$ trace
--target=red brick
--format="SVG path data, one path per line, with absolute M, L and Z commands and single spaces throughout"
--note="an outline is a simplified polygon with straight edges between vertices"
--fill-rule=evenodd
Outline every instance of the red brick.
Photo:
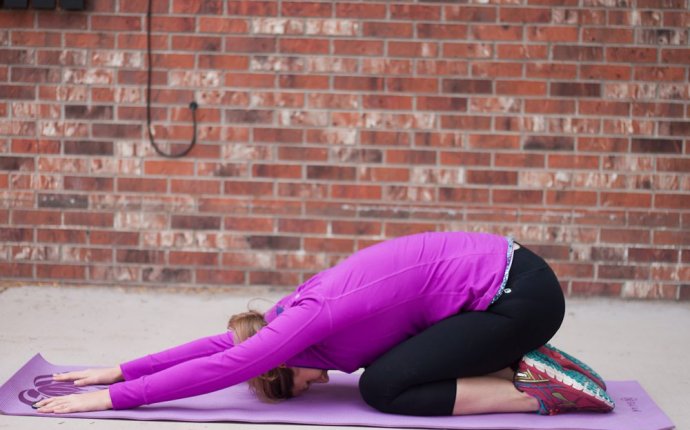
M 166 268 L 159 269 L 157 268 L 145 268 L 142 272 L 142 280 L 146 282 L 163 283 L 167 284 L 174 283 L 190 283 L 192 279 L 192 271 L 188 269 Z
M 329 2 L 290 2 L 286 1 L 281 3 L 281 14 L 284 16 L 309 17 L 330 17 L 333 13 L 333 5 Z
M 461 58 L 492 58 L 494 53 L 493 45 L 480 43 L 444 43 L 443 46 L 442 57 Z
M 43 48 L 48 47 L 60 47 L 62 42 L 62 33 L 56 31 L 52 32 L 48 31 L 22 31 L 18 29 L 12 31 L 11 38 L 12 44 L 15 46 L 35 46 Z M 10 17 L 13 16 L 4 14 L 1 16 L 6 16 Z M 26 14 L 27 18 L 33 15 Z M 4 24 L 1 28 L 7 28 Z M 30 28 L 34 25 L 31 25 L 26 28 Z M 65 33 L 68 35 L 71 33 Z
M 335 5 L 335 13 L 337 17 L 350 18 L 375 19 L 382 19 L 386 17 L 387 11 L 386 4 L 382 4 L 349 3 L 337 2 Z
M 142 17 L 136 16 L 101 15 L 93 15 L 91 18 L 91 29 L 98 31 L 141 31 L 143 27 L 142 21 L 143 21 Z
M 117 178 L 117 190 L 127 192 L 156 193 L 165 193 L 167 188 L 167 179 L 158 179 L 126 178 Z
M 492 199 L 494 203 L 507 204 L 527 205 L 532 204 L 542 204 L 544 199 L 544 192 L 539 190 L 517 190 L 495 189 L 492 192 Z
M 679 251 L 672 249 L 639 248 L 630 248 L 628 251 L 628 255 L 629 261 L 634 262 L 646 263 L 655 262 L 675 263 L 678 262 Z
M 416 78 L 388 78 L 386 81 L 386 87 L 388 91 L 401 92 L 413 92 L 415 93 L 430 92 L 434 93 L 438 91 L 438 79 Z
M 355 180 L 356 169 L 352 167 L 321 166 L 307 166 L 307 178 L 312 179 L 331 180 L 340 181 Z
M 49 230 L 45 229 L 37 229 L 37 242 L 60 243 L 87 243 L 87 232 L 82 230 L 75 230 L 53 229 Z
M 684 115 L 683 105 L 668 103 L 658 103 L 634 102 L 632 105 L 632 116 L 649 117 L 661 117 L 682 118 Z
M 472 34 L 473 38 L 477 40 L 496 40 L 513 41 L 522 40 L 523 36 L 523 27 L 519 26 L 503 25 L 495 25 L 481 24 L 479 25 L 474 25 L 470 27 L 470 34 Z
M 66 176 L 64 179 L 64 189 L 67 190 L 92 191 L 97 191 L 104 192 L 113 191 L 114 180 L 112 178 L 94 177 L 86 177 Z
M 554 190 L 556 191 L 547 190 L 546 199 L 547 204 L 552 205 L 586 206 L 590 207 L 597 205 L 597 193 L 592 191 Z
M 302 165 L 276 164 L 254 164 L 252 167 L 252 176 L 259 178 L 277 178 L 296 179 L 302 177 Z
M 437 5 L 420 5 L 398 4 L 390 4 L 390 13 L 392 18 L 398 20 L 427 20 L 438 21 L 441 17 L 441 7 Z
M 499 22 L 514 22 L 526 24 L 527 23 L 548 23 L 552 21 L 551 9 L 547 8 L 534 8 L 512 7 L 501 7 L 499 10 Z
M 252 285 L 295 286 L 300 283 L 300 278 L 299 273 L 282 271 L 262 271 L 258 272 L 249 272 L 249 283 Z
M 599 157 L 595 156 L 579 155 L 570 155 L 550 154 L 548 160 L 549 167 L 565 169 L 582 169 L 597 170 L 600 164 Z
M 331 222 L 333 234 L 361 236 L 380 236 L 382 232 L 382 223 L 374 221 L 333 221 Z
M 442 91 L 450 93 L 488 94 L 493 93 L 493 85 L 492 81 L 488 80 L 455 79 L 445 79 L 442 84 Z
M 584 64 L 580 66 L 580 75 L 581 79 L 594 80 L 620 80 L 627 81 L 631 79 L 632 73 L 632 69 L 630 66 L 594 65 L 588 65 Z
M 382 191 L 380 186 L 370 185 L 335 185 L 331 187 L 331 197 L 335 199 L 344 199 L 367 200 L 380 200 L 382 197 Z
M 279 40 L 279 52 L 301 54 L 328 54 L 330 46 L 330 41 L 326 39 L 317 39 L 283 38 Z
M 320 238 L 304 238 L 304 250 L 307 252 L 325 252 L 345 254 L 350 255 L 354 250 L 354 241 L 350 239 Z
M 555 62 L 547 63 L 528 63 L 526 66 L 526 78 L 567 79 L 575 79 L 577 75 L 577 70 L 578 66 L 574 64 L 564 64 Z
M 114 215 L 111 213 L 83 212 L 66 212 L 64 215 L 64 221 L 65 225 L 87 226 L 92 227 L 113 227 L 114 219 Z M 90 236 L 90 240 L 93 244 L 93 236 Z
M 598 270 L 599 277 L 605 279 L 628 279 L 633 280 L 638 279 L 647 280 L 649 277 L 649 271 L 648 267 L 616 265 L 617 266 L 600 265 Z
M 216 230 L 220 229 L 221 217 L 211 216 L 178 215 L 177 215 L 172 215 L 171 228 L 176 229 L 205 230 Z
M 571 97 L 597 97 L 601 96 L 601 85 L 594 83 L 566 82 L 552 82 L 550 85 L 550 91 L 552 96 Z
M 630 28 L 620 28 L 602 27 L 588 28 L 583 29 L 582 39 L 589 44 L 633 44 L 634 30 Z
M 527 39 L 531 41 L 544 42 L 578 42 L 579 32 L 578 28 L 569 26 L 531 26 L 527 28 Z
M 224 194 L 231 195 L 252 195 L 256 196 L 267 195 L 272 195 L 274 192 L 274 186 L 272 182 L 242 181 L 236 181 L 226 181 L 224 184 Z
M 183 36 L 172 36 L 171 40 L 172 49 L 176 50 L 189 51 L 217 52 L 221 50 L 222 44 L 222 38 L 214 36 L 192 36 L 187 35 Z
M 617 62 L 647 63 L 655 62 L 657 57 L 657 48 L 646 48 L 636 47 L 632 48 L 614 47 L 606 48 L 606 59 L 611 62 Z
M 491 127 L 491 118 L 484 116 L 467 115 L 463 116 L 459 115 L 446 115 L 441 117 L 441 128 L 469 130 L 489 130 Z
M 278 150 L 278 158 L 281 160 L 304 161 L 327 161 L 328 157 L 328 151 L 324 148 L 300 147 L 280 147 Z
M 550 114 L 556 112 L 563 114 L 574 114 L 576 104 L 570 100 L 559 100 L 539 99 L 525 100 L 525 113 L 543 113 Z
M 472 76 L 482 78 L 507 78 L 522 77 L 522 64 L 516 63 L 499 62 L 495 63 L 481 62 L 477 61 L 472 64 Z
M 197 194 L 195 195 L 204 194 L 220 194 L 221 183 L 217 181 L 213 181 L 184 179 L 185 180 L 171 179 L 171 193 Z
M 467 98 L 461 97 L 447 97 L 429 96 L 427 97 L 417 97 L 417 109 L 421 110 L 438 111 L 442 111 L 467 112 Z
M 527 45 L 517 46 L 513 44 L 498 44 L 496 51 L 498 59 L 505 59 L 520 60 L 524 58 L 537 59 L 545 60 L 549 57 L 549 51 L 546 45 Z
M 525 136 L 524 149 L 529 150 L 542 150 L 551 151 L 555 150 L 560 151 L 572 151 L 574 148 L 574 139 L 570 137 L 548 136 Z
M 162 175 L 166 176 L 187 175 L 194 175 L 194 166 L 193 162 L 179 161 L 159 161 L 147 160 L 144 164 L 144 170 L 147 175 Z
M 662 63 L 673 64 L 690 64 L 690 48 L 681 48 L 675 49 L 673 48 L 661 49 L 661 59 Z
M 520 81 L 503 80 L 499 81 L 496 81 L 496 95 L 514 95 L 537 96 L 545 96 L 547 91 L 547 87 L 546 83 L 542 82 Z
M 472 184 L 499 185 L 517 185 L 517 172 L 513 171 L 487 170 L 467 170 L 465 174 L 467 183 Z
M 622 207 L 651 207 L 652 197 L 649 193 L 612 193 L 602 192 L 600 204 L 605 207 L 607 206 Z
M 211 266 L 218 265 L 219 258 L 219 254 L 215 252 L 192 252 L 186 251 L 184 252 L 170 252 L 169 261 L 170 265 L 183 266 Z
M 111 49 L 115 48 L 115 35 L 110 33 L 76 33 L 68 32 L 64 34 L 64 46 L 70 48 L 78 48 Z
M 280 219 L 278 222 L 278 232 L 313 234 L 327 234 L 328 223 L 326 221 L 314 219 Z
M 13 278 L 33 278 L 33 264 L 14 263 L 10 263 L 0 262 L 0 271 L 4 277 Z
M 683 149 L 683 144 L 681 140 L 667 139 L 637 139 L 633 138 L 631 144 L 631 152 L 654 153 L 670 153 L 681 154 Z
M 656 194 L 654 197 L 654 206 L 657 208 L 675 209 L 682 210 L 687 209 L 690 205 L 690 195 L 686 194 Z
M 335 76 L 334 81 L 333 88 L 339 90 L 351 90 L 358 91 L 356 90 L 373 91 L 382 91 L 384 88 L 385 82 L 383 78 L 377 77 L 343 77 Z
M 82 266 L 68 265 L 59 265 L 37 264 L 36 267 L 36 277 L 40 279 L 66 279 L 79 280 L 86 279 L 86 267 Z
M 620 283 L 610 282 L 572 282 L 571 293 L 574 296 L 597 296 L 620 297 L 622 289 L 622 285 Z
M 628 150 L 629 142 L 627 138 L 600 137 L 594 138 L 579 137 L 578 142 L 577 149 L 581 151 L 606 152 L 620 152 Z
M 278 13 L 278 4 L 273 1 L 233 1 L 235 0 L 227 2 L 228 15 L 265 16 L 276 16 Z
M 375 96 L 363 96 L 363 107 L 366 109 L 399 110 L 412 110 L 412 97 L 396 96 L 385 96 L 377 95 Z
M 405 168 L 370 167 L 362 167 L 358 172 L 358 179 L 362 181 L 377 182 L 405 182 L 409 181 L 410 175 L 409 169 Z
M 198 269 L 195 271 L 197 283 L 206 284 L 235 285 L 240 285 L 245 283 L 245 273 L 241 271 L 214 269 Z
M 220 0 L 174 0 L 172 6 L 172 12 L 176 14 L 204 14 L 217 15 L 223 13 L 223 2 Z
M 427 232 L 431 232 L 436 231 L 436 224 L 424 223 L 397 223 L 387 222 L 384 227 L 384 235 L 388 237 L 397 237 Z
M 334 54 L 339 55 L 375 56 L 379 56 L 383 54 L 384 50 L 384 41 L 364 40 L 333 40 Z
M 362 31 L 362 35 L 366 37 L 397 38 L 410 38 L 413 34 L 413 26 L 409 23 L 392 23 L 383 21 L 381 22 L 371 21 L 363 22 Z
M 417 38 L 428 39 L 442 39 L 461 40 L 467 38 L 468 26 L 458 24 L 420 23 L 416 25 Z
M 494 161 L 496 167 L 545 167 L 545 156 L 541 154 L 525 153 L 511 154 L 513 153 L 496 153 Z
M 248 20 L 222 17 L 208 17 L 200 16 L 199 19 L 198 30 L 202 33 L 218 33 L 222 34 L 241 33 L 247 33 L 249 29 L 249 25 Z
M 566 45 L 557 45 L 553 47 L 553 57 L 555 60 L 568 61 L 580 61 L 584 62 L 599 61 L 603 59 L 604 52 L 602 47 L 596 46 Z
M 601 241 L 608 243 L 619 243 L 642 244 L 650 244 L 650 232 L 647 230 L 640 230 L 630 229 L 626 230 L 622 229 L 601 229 Z

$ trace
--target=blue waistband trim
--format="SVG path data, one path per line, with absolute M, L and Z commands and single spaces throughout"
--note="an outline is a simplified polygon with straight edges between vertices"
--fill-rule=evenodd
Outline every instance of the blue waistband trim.
M 502 282 L 500 287 L 498 291 L 492 300 L 491 304 L 495 303 L 500 297 L 504 294 L 513 260 L 513 256 L 514 252 L 513 247 L 514 241 L 512 237 L 505 237 L 508 243 L 508 247 L 506 257 L 507 262 Z

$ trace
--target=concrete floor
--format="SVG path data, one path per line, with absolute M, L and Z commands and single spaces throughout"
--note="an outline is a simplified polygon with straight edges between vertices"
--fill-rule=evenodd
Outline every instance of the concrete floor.
M 0 379 L 3 383 L 35 353 L 40 352 L 48 360 L 56 364 L 89 363 L 96 365 L 111 365 L 182 342 L 224 330 L 228 315 L 246 310 L 250 297 L 262 297 L 275 300 L 280 296 L 279 292 L 267 290 L 255 291 L 250 295 L 240 292 L 186 292 L 112 289 L 77 287 L 13 287 L 0 291 Z M 566 319 L 560 332 L 553 340 L 554 344 L 583 359 L 609 380 L 638 379 L 659 406 L 667 413 L 678 429 L 690 429 L 690 306 L 686 303 L 624 301 L 605 299 L 569 299 Z M 24 430 L 43 429 L 199 429 L 227 430 L 240 429 L 315 429 L 319 426 L 108 421 L 0 416 L 0 429 Z M 269 305 L 260 301 L 254 307 L 266 309 Z M 346 427 L 324 427 L 332 430 Z

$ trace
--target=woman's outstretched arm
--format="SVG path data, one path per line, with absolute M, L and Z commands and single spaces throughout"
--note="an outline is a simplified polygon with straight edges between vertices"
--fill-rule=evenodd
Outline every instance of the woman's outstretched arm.
M 199 395 L 229 387 L 257 376 L 284 363 L 291 358 L 326 337 L 331 331 L 330 312 L 320 296 L 302 297 L 296 306 L 288 308 L 255 335 L 232 348 L 212 355 L 189 360 L 152 374 L 109 386 L 113 408 L 122 409 Z
M 224 333 L 202 338 L 173 347 L 153 354 L 147 355 L 137 359 L 123 363 L 119 366 L 122 372 L 124 380 L 133 380 L 145 375 L 149 375 L 171 367 L 189 360 L 212 355 L 229 349 L 234 346 L 233 334 L 231 330 Z

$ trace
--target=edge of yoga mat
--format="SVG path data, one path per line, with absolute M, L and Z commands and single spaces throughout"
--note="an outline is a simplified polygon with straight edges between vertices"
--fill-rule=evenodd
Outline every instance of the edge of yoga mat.
M 304 395 L 279 404 L 263 404 L 248 392 L 246 383 L 206 395 L 146 406 L 130 410 L 114 410 L 86 413 L 54 415 L 39 414 L 30 407 L 31 402 L 46 395 L 66 394 L 75 390 L 82 392 L 105 388 L 101 386 L 75 388 L 64 383 L 49 383 L 49 374 L 89 367 L 53 365 L 38 354 L 32 358 L 0 387 L 0 412 L 6 415 L 35 416 L 64 418 L 117 419 L 152 421 L 223 422 L 267 423 L 412 428 L 485 430 L 494 429 L 541 430 L 669 430 L 674 428 L 673 424 L 636 381 L 614 381 L 609 383 L 609 391 L 617 404 L 615 411 L 609 414 L 581 413 L 552 416 L 540 416 L 532 414 L 496 414 L 458 417 L 425 417 L 390 415 L 378 412 L 365 405 L 357 391 L 357 375 L 331 372 L 331 382 L 326 385 L 316 385 Z

